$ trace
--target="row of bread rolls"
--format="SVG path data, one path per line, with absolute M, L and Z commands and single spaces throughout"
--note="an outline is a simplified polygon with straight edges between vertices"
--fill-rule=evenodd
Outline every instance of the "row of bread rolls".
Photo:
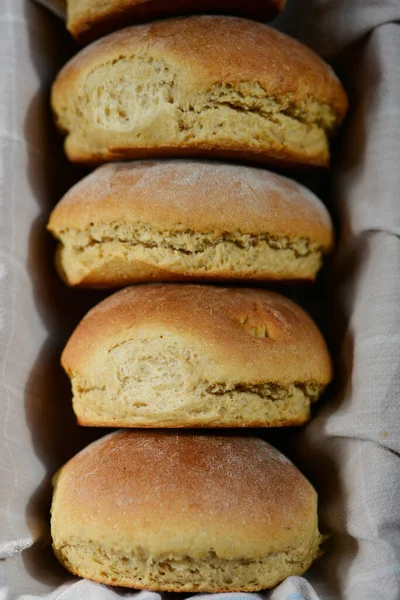
M 293 302 L 270 290 L 215 286 L 209 283 L 294 282 L 313 281 L 333 243 L 332 221 L 322 202 L 301 184 L 258 167 L 210 161 L 227 159 L 276 166 L 282 169 L 329 165 L 329 137 L 340 126 L 347 108 L 346 94 L 330 67 L 305 46 L 263 24 L 231 16 L 188 16 L 129 27 L 98 40 L 77 54 L 62 70 L 53 87 L 52 102 L 57 124 L 66 136 L 65 149 L 70 160 L 95 166 L 108 161 L 135 160 L 102 165 L 77 184 L 63 197 L 50 216 L 48 228 L 59 241 L 55 263 L 60 275 L 69 286 L 113 289 L 134 283 L 95 306 L 78 325 L 62 353 L 62 364 L 71 380 L 74 410 L 80 425 L 137 428 L 112 433 L 76 455 L 57 473 L 52 509 L 53 548 L 61 563 L 75 574 L 107 584 L 162 591 L 254 591 L 275 586 L 287 576 L 303 574 L 320 552 L 316 491 L 292 464 L 264 441 L 252 437 L 180 431 L 176 428 L 275 427 L 304 424 L 310 417 L 310 408 L 333 378 L 331 360 L 321 333 L 308 315 Z M 179 14 L 212 12 L 266 19 L 283 10 L 283 1 L 166 0 L 68 0 L 68 28 L 79 41 L 90 41 L 120 26 Z

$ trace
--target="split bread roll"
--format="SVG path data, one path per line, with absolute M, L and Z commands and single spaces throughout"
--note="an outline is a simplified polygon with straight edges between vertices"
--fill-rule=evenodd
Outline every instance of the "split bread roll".
M 288 576 L 303 574 L 318 555 L 321 536 L 318 531 L 317 496 L 312 486 L 290 461 L 261 439 L 229 436 L 211 436 L 161 431 L 119 431 L 107 436 L 92 444 L 67 463 L 55 477 L 51 527 L 54 550 L 59 561 L 74 574 L 106 584 L 158 591 L 203 592 L 255 591 L 275 586 Z
M 69 285 L 89 287 L 118 287 L 139 282 L 179 280 L 228 280 L 289 281 L 314 280 L 322 264 L 322 256 L 331 249 L 333 238 L 331 219 L 323 204 L 306 188 L 295 182 L 261 169 L 225 164 L 183 160 L 112 163 L 101 167 L 73 187 L 58 204 L 51 215 L 48 228 L 60 242 L 56 262 L 61 275 Z
M 67 27 L 75 39 L 82 43 L 86 43 L 102 36 L 114 30 L 119 29 L 128 25 L 145 21 L 152 21 L 159 18 L 177 15 L 201 13 L 205 14 L 218 13 L 231 15 L 235 14 L 250 18 L 266 21 L 275 17 L 284 10 L 285 0 L 129 0 L 111 0 L 107 2 L 103 0 L 67 0 Z
M 329 66 L 311 50 L 297 41 L 261 23 L 234 17 L 193 16 L 166 20 L 128 28 L 112 34 L 92 44 L 78 54 L 62 69 L 53 86 L 52 103 L 58 126 L 67 135 L 65 147 L 68 157 L 75 162 L 97 163 L 120 159 L 172 156 L 230 157 L 235 159 L 287 165 L 329 165 L 328 137 L 336 130 L 343 118 L 347 107 L 346 95 L 339 81 Z
M 81 425 L 121 427 L 257 427 L 300 425 L 310 418 L 310 403 L 316 401 L 332 377 L 331 361 L 324 341 L 317 327 L 306 313 L 290 300 L 269 291 L 172 284 L 152 284 L 127 288 L 109 297 L 90 311 L 74 331 L 62 355 L 62 364 L 72 383 L 74 410 Z

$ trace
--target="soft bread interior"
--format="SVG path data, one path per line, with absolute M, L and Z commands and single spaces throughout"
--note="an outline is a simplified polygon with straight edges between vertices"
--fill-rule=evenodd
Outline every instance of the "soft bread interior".
M 77 89 L 71 92 L 57 108 L 59 127 L 70 134 L 67 140 L 67 150 L 83 157 L 96 151 L 99 157 L 111 152 L 116 156 L 129 156 L 129 148 L 174 147 L 197 147 L 210 145 L 231 148 L 246 148 L 258 151 L 268 149 L 302 156 L 311 160 L 315 157 L 327 163 L 329 155 L 328 136 L 334 128 L 337 118 L 332 107 L 309 97 L 298 102 L 292 94 L 271 97 L 259 82 L 239 84 L 235 86 L 217 83 L 206 91 L 184 90 L 176 81 L 182 77 L 181 69 L 166 60 L 147 54 L 130 55 L 122 53 L 119 58 L 95 67 Z
M 170 277 L 179 278 L 212 278 L 233 279 L 243 277 L 250 278 L 283 280 L 288 279 L 302 279 L 313 280 L 322 264 L 322 247 L 304 238 L 293 238 L 268 235 L 252 235 L 239 233 L 200 233 L 193 231 L 160 231 L 149 225 L 130 225 L 114 222 L 93 224 L 85 230 L 66 228 L 54 232 L 61 241 L 57 260 L 60 273 L 72 285 L 119 285 L 142 280 L 162 281 Z
M 244 559 L 240 560 L 228 560 L 219 558 L 213 551 L 201 559 L 187 556 L 182 557 L 171 555 L 160 558 L 132 552 L 126 554 L 119 549 L 99 545 L 94 541 L 87 542 L 64 543 L 54 549 L 60 562 L 70 571 L 77 575 L 110 585 L 123 586 L 150 590 L 184 592 L 213 592 L 256 591 L 273 587 L 289 576 L 301 575 L 307 570 L 318 555 L 320 536 L 317 529 L 311 541 L 300 548 L 293 548 L 285 552 L 279 552 L 257 560 Z
M 287 386 L 274 382 L 267 382 L 257 385 L 212 381 L 203 375 L 212 372 L 209 358 L 185 344 L 185 340 L 162 331 L 158 337 L 141 335 L 134 339 L 128 340 L 109 350 L 105 367 L 97 371 L 97 380 L 87 381 L 79 374 L 70 372 L 73 392 L 73 405 L 79 421 L 83 425 L 187 427 L 278 426 L 303 423 L 310 418 L 310 403 L 317 400 L 325 386 L 312 382 L 294 382 Z M 266 333 L 253 327 L 249 334 L 259 338 Z

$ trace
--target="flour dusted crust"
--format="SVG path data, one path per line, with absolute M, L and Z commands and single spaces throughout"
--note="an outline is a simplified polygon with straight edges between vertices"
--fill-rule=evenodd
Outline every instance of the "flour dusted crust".
M 205 14 L 216 13 L 237 15 L 260 20 L 264 22 L 277 16 L 284 8 L 285 0 L 146 0 L 110 0 L 106 2 L 102 0 L 67 0 L 67 27 L 73 36 L 81 43 L 86 43 L 114 30 L 119 29 L 128 25 L 170 16 L 200 13 Z
M 121 159 L 176 156 L 202 156 L 263 162 L 282 165 L 327 165 L 329 161 L 328 137 L 338 128 L 347 108 L 346 94 L 331 68 L 312 51 L 295 40 L 260 23 L 234 17 L 194 16 L 186 18 L 172 19 L 128 28 L 105 37 L 83 50 L 62 69 L 53 87 L 52 103 L 58 125 L 67 135 L 65 148 L 70 159 L 77 162 L 98 163 Z
M 311 485 L 285 457 L 264 442 L 256 438 L 200 435 L 192 433 L 123 431 L 111 434 L 89 446 L 66 464 L 55 479 L 51 526 L 54 550 L 61 563 L 75 574 L 107 584 L 164 591 L 255 591 L 276 585 L 287 576 L 302 574 L 316 558 L 320 541 L 317 520 L 317 496 Z
M 323 204 L 308 190 L 296 182 L 261 169 L 228 164 L 186 160 L 140 161 L 130 163 L 113 163 L 99 168 L 72 188 L 55 208 L 50 218 L 48 228 L 59 239 L 58 262 L 60 272 L 70 285 L 112 287 L 147 281 L 188 280 L 313 280 L 322 264 L 322 256 L 331 249 L 333 238 L 331 219 Z
M 300 307 L 280 295 L 264 290 L 174 284 L 166 285 L 153 284 L 127 288 L 111 296 L 91 310 L 78 326 L 68 342 L 62 356 L 62 364 L 72 382 L 74 411 L 82 425 L 144 427 L 234 427 L 299 425 L 310 418 L 310 406 L 320 395 L 332 377 L 331 361 L 323 338 L 314 323 Z

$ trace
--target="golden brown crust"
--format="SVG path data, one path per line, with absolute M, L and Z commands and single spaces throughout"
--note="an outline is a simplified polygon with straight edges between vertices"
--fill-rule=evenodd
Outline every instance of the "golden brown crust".
M 332 225 L 329 214 L 321 202 L 309 190 L 292 180 L 261 169 L 228 164 L 196 161 L 171 160 L 167 161 L 143 161 L 104 165 L 75 185 L 61 200 L 51 214 L 48 229 L 56 235 L 67 228 L 84 231 L 94 223 L 118 223 L 128 225 L 149 225 L 157 231 L 191 231 L 199 233 L 214 233 L 218 236 L 225 232 L 255 235 L 268 234 L 272 236 L 296 238 L 304 238 L 318 245 L 325 253 L 331 249 L 333 241 Z
M 331 361 L 324 341 L 318 329 L 309 316 L 298 306 L 291 301 L 277 294 L 264 290 L 258 290 L 175 284 L 166 285 L 151 284 L 127 288 L 111 296 L 91 310 L 77 327 L 67 344 L 62 355 L 62 364 L 67 373 L 76 373 L 89 380 L 106 368 L 109 350 L 146 331 L 149 337 L 156 336 L 161 339 L 164 334 L 173 335 L 206 356 L 210 362 L 207 375 L 208 381 L 254 385 L 269 382 L 278 382 L 283 385 L 312 382 L 323 386 L 330 382 L 332 375 Z
M 62 280 L 69 286 L 73 288 L 104 290 L 116 290 L 129 285 L 152 283 L 167 283 L 171 282 L 180 283 L 206 283 L 213 284 L 228 283 L 234 285 L 239 285 L 245 283 L 252 286 L 262 285 L 266 283 L 293 284 L 305 284 L 314 283 L 316 276 L 316 269 L 305 274 L 289 272 L 279 274 L 272 270 L 265 270 L 259 275 L 252 273 L 233 274 L 230 270 L 220 270 L 203 274 L 195 274 L 192 270 L 181 268 L 173 270 L 156 266 L 150 266 L 145 262 L 135 262 L 135 270 L 134 274 L 130 268 L 123 269 L 109 262 L 105 268 L 101 263 L 98 268 L 91 269 L 88 273 L 75 279 L 71 277 L 68 279 L 60 260 L 56 258 L 56 268 Z M 57 254 L 62 250 L 59 246 Z
M 156 146 L 134 148 L 134 147 L 111 144 L 106 149 L 98 150 L 89 150 L 74 145 L 67 136 L 65 143 L 65 150 L 68 157 L 71 161 L 93 168 L 112 161 L 151 159 L 161 158 L 166 159 L 176 158 L 189 159 L 194 158 L 224 160 L 240 163 L 262 165 L 284 169 L 293 169 L 305 171 L 315 168 L 325 168 L 329 166 L 329 154 L 325 151 L 309 154 L 305 152 L 295 152 L 281 145 L 270 145 L 267 152 L 264 148 L 248 148 L 246 144 L 233 141 L 226 141 L 214 148 L 209 144 L 193 141 L 189 144 L 180 143 L 179 147 L 173 144 L 166 146 L 161 144 Z
M 258 81 L 271 97 L 292 94 L 300 101 L 311 97 L 332 107 L 340 122 L 347 108 L 347 98 L 342 86 L 329 66 L 311 49 L 292 38 L 263 24 L 248 20 L 231 17 L 192 17 L 159 21 L 141 26 L 126 28 L 96 42 L 76 55 L 60 72 L 54 85 L 53 98 L 56 106 L 62 95 L 83 81 L 86 75 L 100 65 L 108 63 L 120 56 L 128 56 L 137 51 L 143 51 L 144 44 L 151 49 L 155 58 L 166 57 L 179 64 L 189 64 L 194 71 L 186 74 L 189 82 L 204 90 L 219 81 L 232 86 Z
M 80 43 L 86 44 L 115 30 L 128 25 L 179 15 L 200 13 L 205 14 L 218 13 L 236 15 L 259 20 L 265 22 L 277 16 L 284 8 L 285 0 L 219 0 L 112 0 L 106 3 L 102 0 L 67 0 L 67 28 Z
M 282 164 L 327 165 L 329 156 L 325 136 L 342 121 L 347 108 L 347 98 L 340 83 L 328 65 L 307 47 L 277 31 L 259 23 L 232 17 L 189 17 L 158 22 L 126 29 L 110 35 L 85 49 L 67 64 L 58 76 L 53 88 L 52 103 L 60 128 L 69 133 L 66 143 L 66 152 L 72 160 L 87 162 L 174 155 L 203 155 Z M 116 125 L 106 113 L 104 125 L 88 111 L 86 102 L 83 116 L 79 103 L 88 93 L 96 104 L 96 88 L 105 82 L 118 68 L 127 86 L 135 72 L 135 96 L 129 95 L 132 106 L 126 116 L 123 108 L 115 113 Z M 125 71 L 121 61 L 138 61 L 148 76 L 144 82 L 154 81 L 154 88 L 150 87 L 143 106 L 140 102 L 140 70 L 133 65 Z M 150 119 L 148 110 L 136 125 L 135 115 L 156 100 L 163 89 L 169 98 L 155 108 Z M 205 123 L 192 121 L 192 104 Z M 117 82 L 114 89 L 106 92 L 107 99 L 120 94 Z M 222 117 L 225 125 L 220 129 L 219 121 Z M 275 120 L 279 112 L 279 126 Z M 115 100 L 104 100 L 107 105 Z
M 158 420 L 157 423 L 153 422 L 141 423 L 135 427 L 142 429 L 163 429 L 167 430 L 178 429 L 193 429 L 204 430 L 216 428 L 223 430 L 224 429 L 273 428 L 290 427 L 298 427 L 304 425 L 310 420 L 310 413 L 304 413 L 293 419 L 271 421 L 267 423 L 265 420 L 255 417 L 251 420 L 242 421 L 238 420 L 227 422 L 220 422 L 210 425 L 210 423 L 200 423 L 198 419 L 194 422 L 191 422 L 186 419 L 171 421 Z M 125 420 L 99 418 L 93 419 L 83 416 L 77 415 L 77 421 L 80 426 L 90 427 L 115 428 L 127 428 L 129 426 Z
M 158 431 L 119 431 L 99 440 L 71 459 L 56 475 L 52 511 L 52 530 L 53 544 L 57 557 L 71 572 L 106 583 L 158 590 L 207 591 L 257 590 L 276 584 L 289 574 L 301 574 L 317 555 L 319 542 L 317 523 L 317 497 L 313 488 L 292 463 L 263 441 L 253 438 Z M 250 579 L 251 569 L 255 569 L 256 577 Z M 278 556 L 286 559 L 273 563 Z M 205 576 L 197 583 L 203 569 Z M 181 568 L 174 573 L 177 563 Z

